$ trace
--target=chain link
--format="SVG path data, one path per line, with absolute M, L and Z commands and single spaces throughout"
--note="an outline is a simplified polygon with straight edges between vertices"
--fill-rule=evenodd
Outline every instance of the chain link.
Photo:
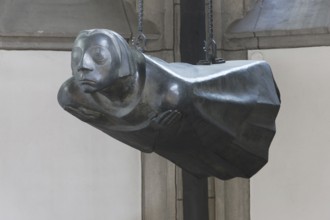
M 143 19 L 144 11 L 143 4 L 143 0 L 139 0 L 138 3 L 138 32 L 136 36 L 134 37 L 132 42 L 136 49 L 142 52 L 144 52 L 146 44 L 146 37 L 143 32 Z
M 143 4 L 143 0 L 139 0 L 138 5 L 138 32 L 141 33 L 143 32 L 143 19 L 144 11 Z
M 208 32 L 209 30 L 208 35 L 210 41 L 212 39 L 213 41 L 213 35 L 214 37 L 213 32 L 213 4 L 212 0 L 209 0 L 208 3 L 208 24 L 209 28 Z
M 222 63 L 226 62 L 222 59 L 221 58 L 217 58 L 217 47 L 216 42 L 214 39 L 213 17 L 213 4 L 212 0 L 208 0 L 208 8 L 207 13 L 208 23 L 207 40 L 203 43 L 205 44 L 203 50 L 204 48 L 205 54 L 205 60 L 203 60 L 199 61 L 199 64 L 208 65 L 208 64 L 217 63 Z

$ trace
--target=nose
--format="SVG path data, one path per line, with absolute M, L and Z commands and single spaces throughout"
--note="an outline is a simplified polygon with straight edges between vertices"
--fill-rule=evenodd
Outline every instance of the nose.
M 89 72 L 93 70 L 93 68 L 91 60 L 89 57 L 85 55 L 81 60 L 78 65 L 77 71 L 80 73 L 84 73 L 84 74 Z

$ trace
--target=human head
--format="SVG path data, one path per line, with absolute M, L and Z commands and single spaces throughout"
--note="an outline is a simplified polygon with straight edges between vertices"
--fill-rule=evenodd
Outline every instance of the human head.
M 136 66 L 129 46 L 125 40 L 118 34 L 112 31 L 104 29 L 93 29 L 91 30 L 87 30 L 80 32 L 76 39 L 72 50 L 71 65 L 73 75 L 85 92 L 89 92 L 89 93 L 102 90 L 112 85 L 120 78 L 134 74 L 136 71 Z

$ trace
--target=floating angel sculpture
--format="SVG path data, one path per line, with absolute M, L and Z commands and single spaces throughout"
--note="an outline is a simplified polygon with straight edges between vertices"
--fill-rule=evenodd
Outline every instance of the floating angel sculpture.
M 144 54 L 132 49 L 122 37 L 116 33 L 109 30 L 100 30 L 96 29 L 81 32 L 75 40 L 72 52 L 72 68 L 73 76 L 62 85 L 58 94 L 58 101 L 63 108 L 78 118 L 97 128 L 128 145 L 144 152 L 155 152 L 173 162 L 187 171 L 198 177 L 213 176 L 223 179 L 229 179 L 235 177 L 242 177 L 249 178 L 265 165 L 268 160 L 268 150 L 275 133 L 275 119 L 278 113 L 280 105 L 279 93 L 268 64 L 263 61 L 228 61 L 224 64 L 208 65 L 192 65 L 184 63 L 168 63 L 162 60 Z

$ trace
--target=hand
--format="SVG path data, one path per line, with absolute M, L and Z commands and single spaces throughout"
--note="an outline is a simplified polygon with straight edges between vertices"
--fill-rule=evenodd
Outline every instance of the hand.
M 102 116 L 103 115 L 99 112 L 91 110 L 81 106 L 76 108 L 69 106 L 65 106 L 64 109 L 81 120 L 86 122 L 90 121 L 94 121 Z
M 176 110 L 168 110 L 164 112 L 163 112 L 152 119 L 152 122 L 158 126 L 163 127 L 171 127 L 177 123 L 179 122 L 182 117 L 182 113 Z

